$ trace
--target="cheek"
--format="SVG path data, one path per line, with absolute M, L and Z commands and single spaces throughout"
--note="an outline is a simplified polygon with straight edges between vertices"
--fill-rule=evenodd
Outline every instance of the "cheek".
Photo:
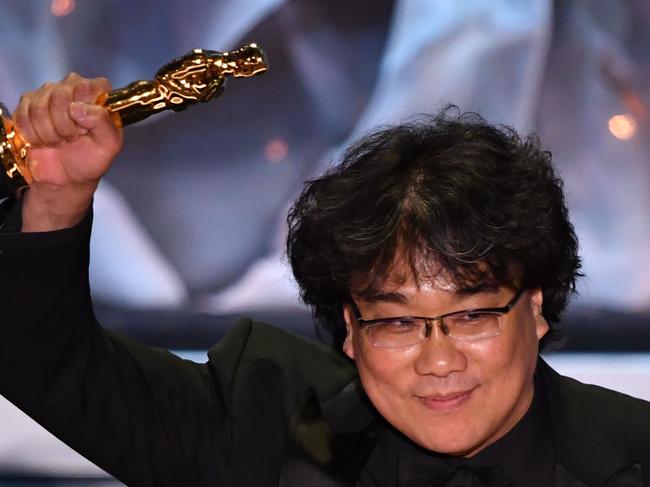
M 414 353 L 402 350 L 399 354 L 389 351 L 372 349 L 374 350 L 355 350 L 356 356 L 355 360 L 358 371 L 365 390 L 372 402 L 380 410 L 392 404 L 399 404 L 412 388 L 415 374 L 413 370 Z
M 484 401 L 492 407 L 498 407 L 499 402 L 505 410 L 512 406 L 531 380 L 535 369 L 537 358 L 537 341 L 532 331 L 529 333 L 504 333 L 495 340 L 471 345 L 467 350 L 471 371 L 484 386 Z

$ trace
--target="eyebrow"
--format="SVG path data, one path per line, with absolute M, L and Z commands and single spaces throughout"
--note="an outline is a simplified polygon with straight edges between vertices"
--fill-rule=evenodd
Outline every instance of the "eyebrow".
M 365 300 L 372 303 L 383 302 L 405 304 L 410 303 L 406 296 L 398 292 L 386 291 L 369 291 L 371 292 L 361 293 L 358 295 Z
M 401 293 L 396 291 L 389 291 L 369 290 L 367 291 L 358 293 L 358 296 L 368 302 L 375 303 L 379 303 L 383 302 L 388 303 L 409 304 L 409 299 Z M 455 290 L 455 301 L 462 301 L 478 294 L 483 293 L 496 293 L 498 290 L 498 286 L 487 285 L 471 288 Z

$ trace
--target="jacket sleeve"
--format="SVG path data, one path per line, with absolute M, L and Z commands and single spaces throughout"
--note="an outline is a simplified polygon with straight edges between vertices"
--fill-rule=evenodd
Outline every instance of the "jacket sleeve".
M 22 209 L 21 200 L 17 199 L 12 196 L 4 196 L 0 188 L 0 233 L 13 232 L 18 232 L 21 230 L 22 222 Z
M 0 233 L 0 393 L 71 447 L 130 486 L 220 485 L 218 478 L 214 478 L 214 464 L 227 453 L 223 435 L 227 423 L 223 398 L 213 374 L 207 366 L 185 361 L 166 351 L 147 347 L 99 327 L 93 313 L 87 274 L 91 220 L 90 216 L 75 228 L 45 233 Z

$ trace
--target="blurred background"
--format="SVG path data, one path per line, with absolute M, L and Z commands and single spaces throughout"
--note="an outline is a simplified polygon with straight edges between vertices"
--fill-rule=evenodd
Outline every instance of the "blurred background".
M 160 114 L 125 130 L 125 148 L 97 194 L 90 275 L 99 318 L 108 327 L 203 362 L 205 350 L 225 333 L 238 315 L 252 315 L 309 336 L 314 334 L 309 312 L 300 305 L 283 254 L 286 211 L 305 181 L 331 166 L 347 143 L 374 127 L 433 112 L 449 102 L 524 132 L 537 131 L 564 179 L 572 218 L 579 235 L 586 276 L 566 317 L 569 338 L 565 351 L 550 360 L 563 371 L 650 399 L 650 104 L 650 4 L 645 0 L 455 0 L 113 0 L 88 2 L 69 0 L 3 0 L 0 27 L 0 100 L 13 109 L 22 93 L 74 70 L 85 76 L 107 76 L 116 88 L 138 79 L 152 79 L 160 65 L 196 47 L 226 51 L 257 41 L 269 56 L 271 71 L 255 78 L 228 81 L 224 96 L 181 113 Z M 0 485 L 80 485 L 116 483 L 43 432 L 8 404 L 0 401 Z

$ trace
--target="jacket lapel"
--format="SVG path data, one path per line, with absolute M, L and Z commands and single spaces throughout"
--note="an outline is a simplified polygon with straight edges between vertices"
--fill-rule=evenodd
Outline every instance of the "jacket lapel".
M 643 487 L 643 471 L 639 463 L 633 463 L 633 464 L 625 467 L 619 470 L 603 483 L 602 487 Z
M 317 391 L 310 397 L 293 422 L 285 451 L 281 472 L 280 487 L 302 487 L 306 485 L 313 487 L 354 487 L 376 442 L 368 433 L 377 416 L 363 393 L 358 380 L 354 380 L 337 394 L 330 398 L 319 398 Z

